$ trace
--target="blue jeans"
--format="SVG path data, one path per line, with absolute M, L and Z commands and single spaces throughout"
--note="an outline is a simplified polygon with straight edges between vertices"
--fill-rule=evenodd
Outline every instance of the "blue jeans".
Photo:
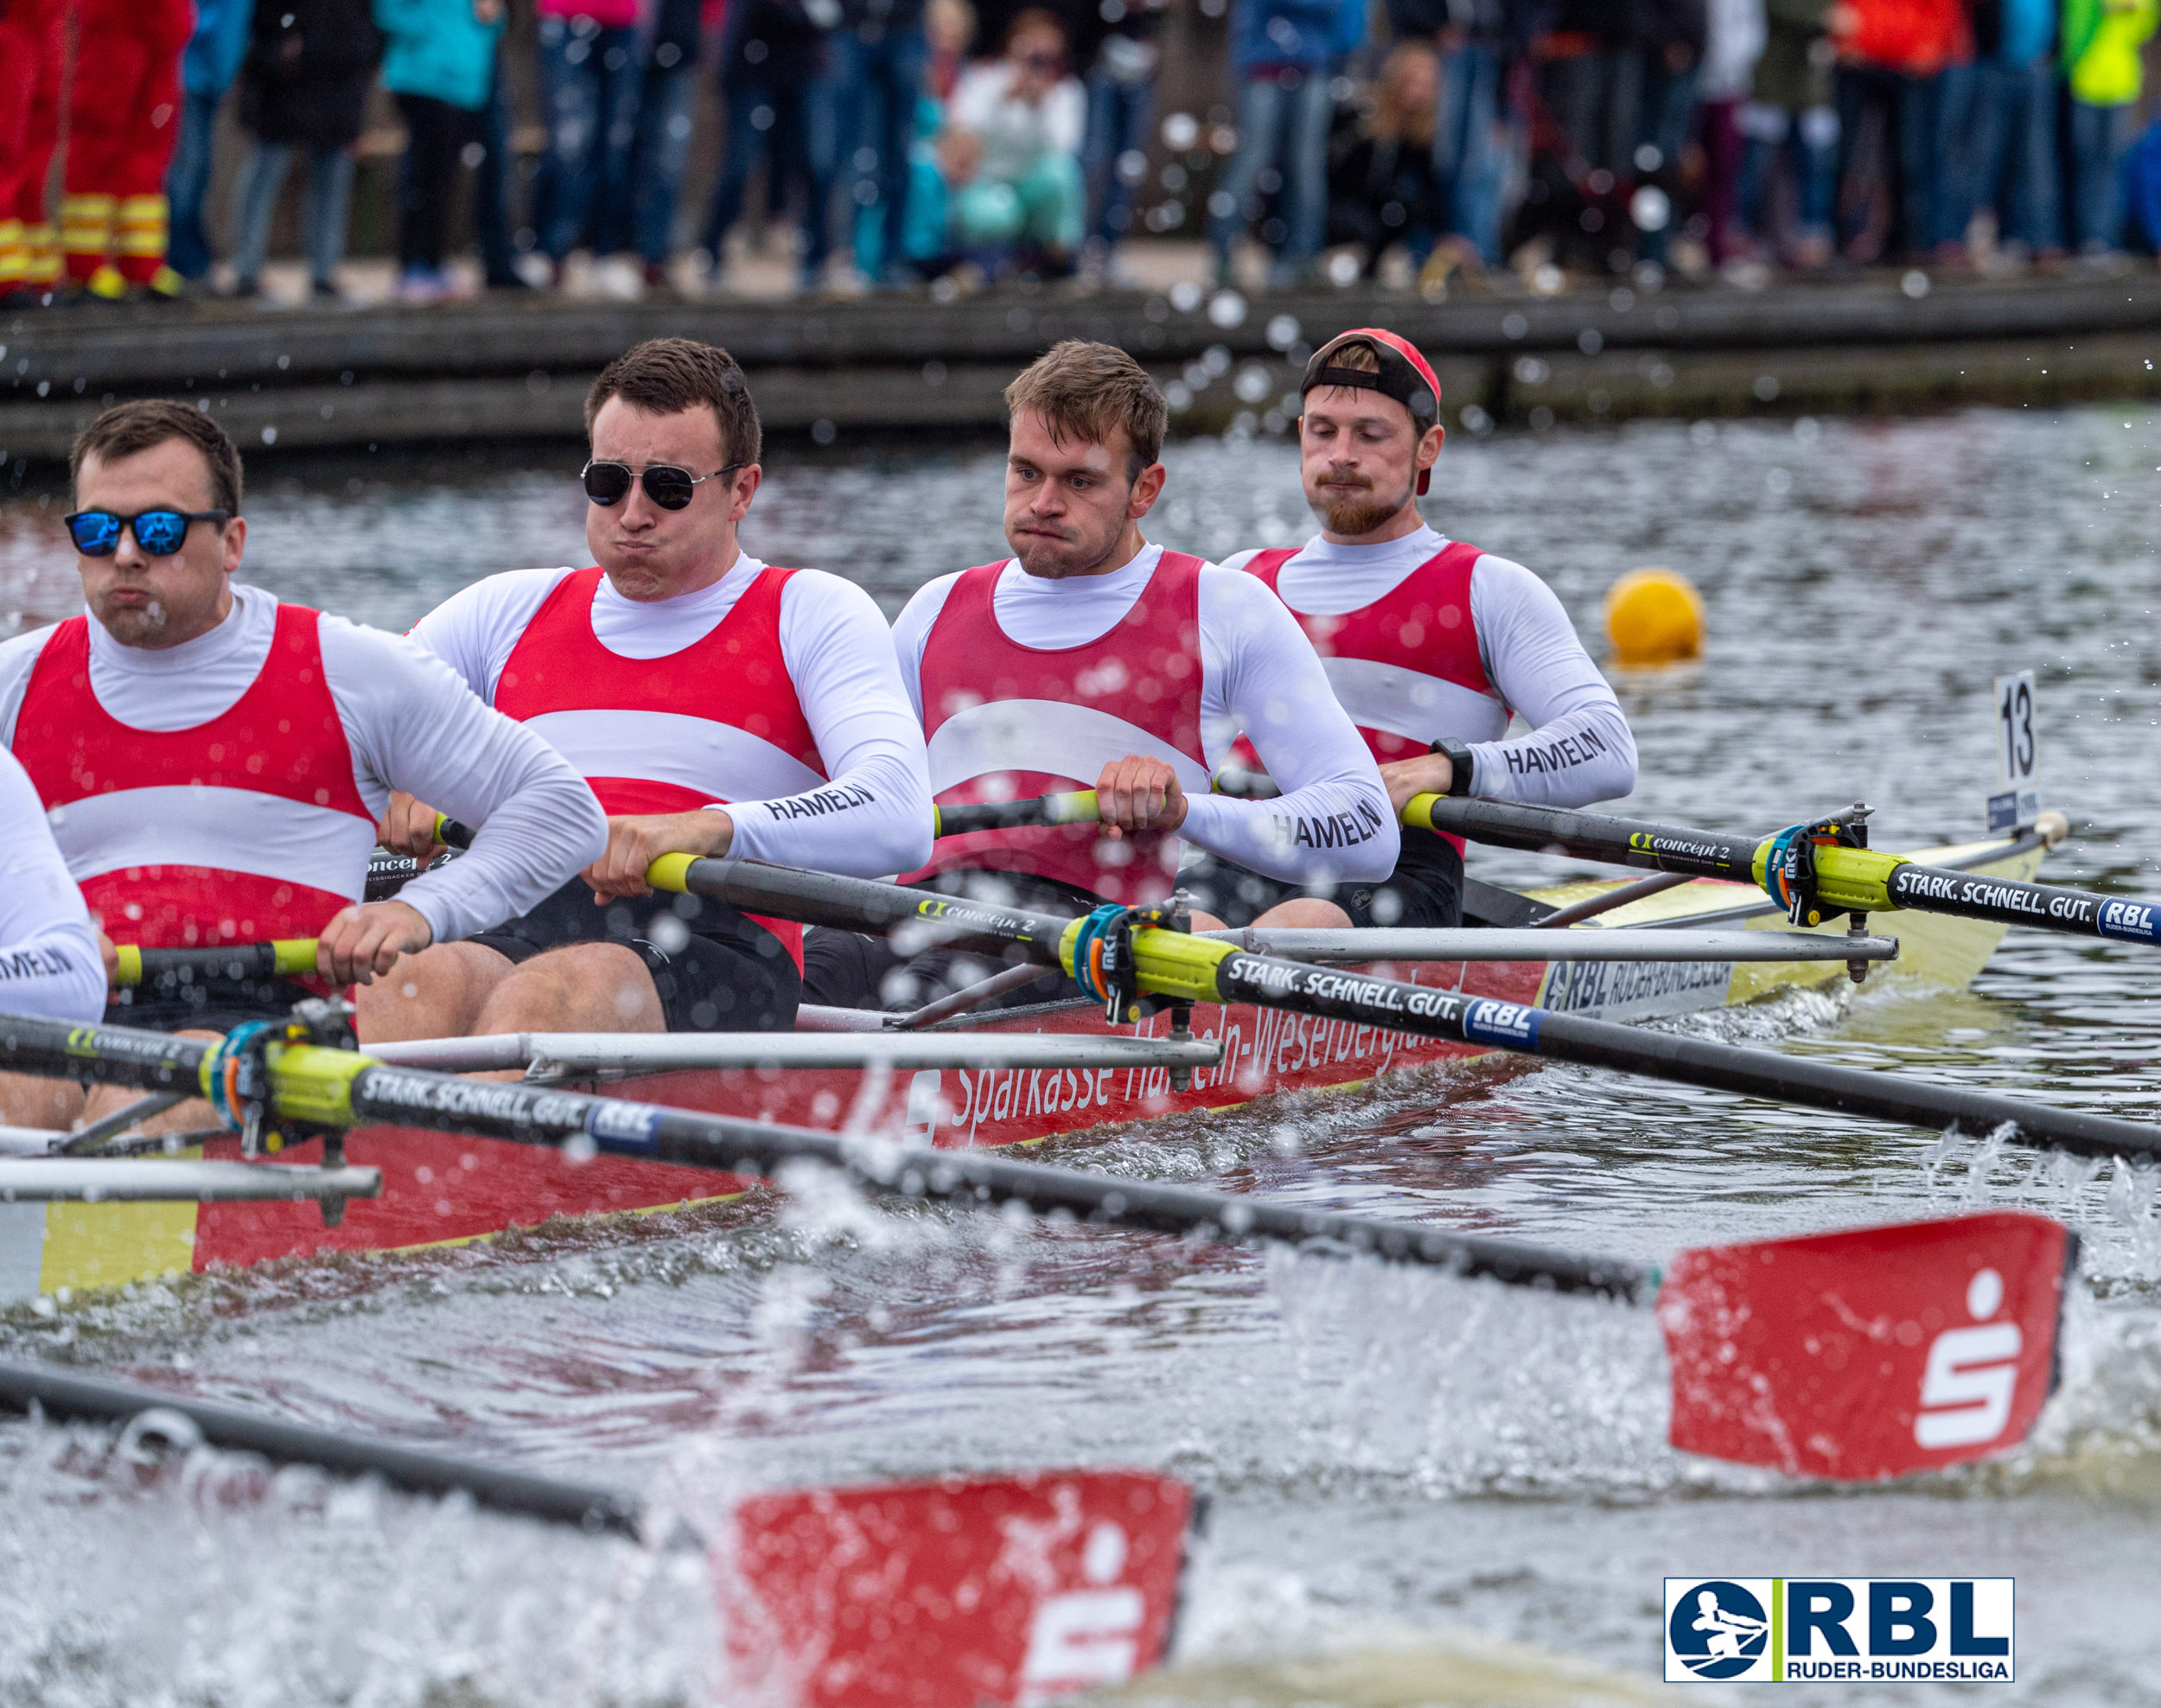
M 806 282 L 821 272 L 831 249 L 829 226 L 816 201 L 810 143 L 811 86 L 807 84 L 764 86 L 746 82 L 724 87 L 727 112 L 722 171 L 710 207 L 703 244 L 713 255 L 716 272 L 721 266 L 726 234 L 742 214 L 749 175 L 762 156 L 769 158 L 767 198 L 769 214 L 781 211 L 792 186 L 800 186 L 805 197 L 803 271 Z
M 1238 95 L 1238 146 L 1227 173 L 1209 199 L 1209 239 L 1219 270 L 1227 266 L 1233 245 L 1259 209 L 1264 172 L 1276 175 L 1281 189 L 1280 214 L 1263 226 L 1261 236 L 1276 258 L 1272 274 L 1276 283 L 1289 283 L 1319 252 L 1325 227 L 1327 144 L 1333 105 L 1324 67 L 1308 72 L 1254 76 L 1243 82 Z
M 1433 161 L 1436 172 L 1449 198 L 1448 231 L 1475 244 L 1488 267 L 1501 265 L 1501 201 L 1508 171 L 1510 152 L 1501 107 L 1503 64 L 1500 54 L 1491 48 L 1474 44 L 1442 55 Z
M 2123 156 L 2131 139 L 2135 106 L 2095 106 L 2073 99 L 2070 107 L 2070 141 L 2073 155 L 2074 204 L 2073 234 L 2075 246 L 2082 252 L 2102 252 L 2120 247 L 2124 215 L 2121 171 Z
M 1774 238 L 1769 195 L 1782 159 L 1794 185 L 1794 235 L 1802 240 L 1828 237 L 1836 204 L 1839 128 L 1836 112 L 1829 107 L 1814 107 L 1796 114 L 1769 109 L 1781 123 L 1775 131 L 1750 135 L 1737 200 L 1743 228 L 1762 240 Z
M 1145 176 L 1155 101 L 1156 80 L 1153 74 L 1132 82 L 1121 81 L 1098 67 L 1087 75 L 1088 122 L 1082 158 L 1087 189 L 1087 232 L 1107 250 L 1130 233 L 1137 193 Z
M 508 143 L 512 119 L 510 93 L 503 74 L 503 55 L 497 55 L 489 103 L 481 114 L 481 140 L 488 156 L 475 177 L 472 219 L 488 285 L 497 287 L 520 285 L 524 283 L 513 268 L 517 250 L 533 246 L 537 239 L 530 228 L 513 233 L 511 224 L 516 205 L 515 163 Z
M 1880 113 L 1890 216 L 1885 246 L 1886 258 L 1926 254 L 1939 227 L 1941 75 L 1914 76 L 1877 66 L 1841 67 L 1836 80 L 1841 145 L 1841 181 L 1848 203 L 1841 239 L 1849 242 L 1860 233 L 1854 217 L 1861 207 L 1852 171 L 1855 150 L 1871 130 L 1869 120 Z
M 1998 235 L 2037 251 L 2061 246 L 2056 135 L 2058 86 L 2054 63 L 2046 57 L 2022 67 L 1984 61 L 1946 69 L 1941 137 L 1946 189 L 1938 233 L 1940 241 L 1962 242 L 1973 212 L 1984 205 L 1997 210 Z
M 583 17 L 568 19 L 551 15 L 539 18 L 540 66 L 549 117 L 550 150 L 544 169 L 545 220 L 540 228 L 540 246 L 558 263 L 584 239 L 602 254 L 627 246 L 629 220 L 628 194 L 631 149 L 637 132 L 641 77 L 634 29 L 597 27 Z
M 680 196 L 693 131 L 698 88 L 695 62 L 686 56 L 670 67 L 648 65 L 644 73 L 630 170 L 634 198 L 635 247 L 647 265 L 665 264 L 670 253 L 674 217 Z
M 221 97 L 191 93 L 185 95 L 180 129 L 168 171 L 167 191 L 171 210 L 168 262 L 188 279 L 201 280 L 209 272 L 214 258 L 201 220 L 210 183 L 215 120 Z
M 352 153 L 343 146 L 308 146 L 308 177 L 303 214 L 304 241 L 314 282 L 331 284 L 344 253 L 354 163 Z M 238 210 L 233 258 L 237 279 L 245 285 L 258 281 L 265 260 L 271 224 L 279 194 L 299 145 L 257 142 L 245 159 L 235 186 Z
M 1639 173 L 1634 158 L 1637 150 L 1647 144 L 1658 150 L 1661 164 L 1655 170 L 1672 178 L 1678 168 L 1694 112 L 1699 73 L 1696 65 L 1679 73 L 1668 69 L 1661 55 L 1648 51 L 1642 55 L 1640 109 L 1635 146 L 1630 150 L 1630 160 L 1619 174 L 1625 177 Z M 1670 224 L 1641 234 L 1640 252 L 1645 259 L 1662 264 L 1667 260 L 1671 233 Z
M 811 137 L 812 192 L 822 230 L 829 232 L 834 188 L 842 182 L 851 187 L 841 218 L 857 240 L 857 260 L 863 271 L 875 277 L 898 265 L 904 252 L 910 182 L 909 156 L 928 51 L 921 25 L 902 29 L 840 29 L 828 35 L 826 68 L 814 86 Z M 858 219 L 862 211 L 874 209 L 874 220 Z M 821 241 L 818 251 L 822 261 L 829 243 Z

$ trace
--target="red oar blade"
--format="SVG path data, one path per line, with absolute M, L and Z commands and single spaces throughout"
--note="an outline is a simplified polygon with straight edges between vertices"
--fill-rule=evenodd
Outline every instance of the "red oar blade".
M 800 1708 L 951 1708 L 957 1704 L 1023 1708 L 1125 1681 L 1159 1662 L 1170 1638 L 1194 1497 L 1183 1483 L 1143 1472 L 1071 1471 L 758 1496 L 736 1507 L 734 1538 L 714 1556 L 731 1667 L 739 1692 Z
M 1686 1451 L 1834 1480 L 1871 1480 L 1939 1468 L 2004 1450 L 2025 1437 L 2054 1386 L 2062 1303 L 2076 1252 L 2076 1237 L 2056 1221 L 2025 1213 L 1995 1214 L 1682 1252 L 1669 1268 L 1657 1303 L 1673 1370 L 1672 1444 Z

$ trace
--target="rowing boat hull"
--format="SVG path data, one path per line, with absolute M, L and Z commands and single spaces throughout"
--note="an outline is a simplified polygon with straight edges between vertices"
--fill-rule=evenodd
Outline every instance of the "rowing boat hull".
M 383 1196 L 349 1203 L 341 1226 L 328 1227 L 313 1203 L 0 1204 L 0 1299 L 49 1295 L 293 1257 L 405 1250 L 469 1241 L 556 1217 L 649 1212 L 739 1195 L 749 1183 L 733 1176 L 605 1156 L 580 1164 L 552 1150 L 399 1128 L 371 1127 L 348 1136 L 347 1161 L 383 1170 Z M 1191 1016 L 1195 1036 L 1224 1042 L 1224 1060 L 1177 1090 L 1164 1068 L 696 1070 L 643 1075 L 599 1087 L 602 1093 L 719 1114 L 835 1131 L 844 1128 L 946 1146 L 1002 1146 L 1183 1112 L 1232 1108 L 1268 1095 L 1344 1089 L 1388 1073 L 1490 1053 L 1478 1047 L 1241 1005 L 1202 1004 Z M 1846 978 L 1841 962 L 1710 964 L 1541 962 L 1379 964 L 1368 970 L 1453 991 L 1626 1022 L 1658 1018 L 1747 1003 L 1776 991 Z M 2005 927 L 1986 922 L 1899 913 L 1900 959 L 1870 974 L 1916 988 L 1957 988 L 1971 981 L 1994 951 Z M 1629 906 L 1576 930 L 1707 926 L 1789 928 L 1747 887 L 1700 880 Z M 1072 1003 L 948 1023 L 951 1029 L 1092 1036 L 1162 1036 L 1169 1017 L 1112 1029 L 1092 1004 Z M 1992 876 L 2031 878 L 2043 857 L 2041 848 L 1998 842 L 1928 851 L 1916 857 Z M 1601 882 L 1536 892 L 1534 899 L 1562 906 L 1612 886 Z M 316 1162 L 319 1144 L 286 1150 L 282 1162 Z M 237 1157 L 234 1141 L 193 1155 Z

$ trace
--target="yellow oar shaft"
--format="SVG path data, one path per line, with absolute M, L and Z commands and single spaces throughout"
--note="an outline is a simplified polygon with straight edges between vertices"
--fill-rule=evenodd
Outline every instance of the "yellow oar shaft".
M 191 984 L 271 977 L 294 978 L 312 975 L 316 971 L 317 940 L 309 938 L 182 948 L 116 945 L 118 965 L 112 982 L 116 987 L 131 988 L 162 981 Z

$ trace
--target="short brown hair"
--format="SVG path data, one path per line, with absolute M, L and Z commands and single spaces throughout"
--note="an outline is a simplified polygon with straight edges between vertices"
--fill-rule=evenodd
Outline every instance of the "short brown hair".
M 1163 393 L 1140 364 L 1124 350 L 1106 343 L 1067 340 L 1055 345 L 1008 385 L 1004 398 L 1010 413 L 1030 412 L 1042 417 L 1061 444 L 1069 437 L 1109 445 L 1116 430 L 1123 430 L 1129 445 L 1129 481 L 1159 459 L 1169 412 Z
M 1323 345 L 1316 355 L 1326 358 L 1326 365 L 1359 373 L 1380 373 L 1380 353 L 1371 340 L 1355 334 L 1342 335 Z
M 725 349 L 686 338 L 667 337 L 642 341 L 612 361 L 592 384 L 584 405 L 584 422 L 589 438 L 599 411 L 613 398 L 650 414 L 672 414 L 705 405 L 715 411 L 726 462 L 739 467 L 758 462 L 762 451 L 762 426 L 741 366 Z
M 71 485 L 77 481 L 85 459 L 94 455 L 103 464 L 142 453 L 169 441 L 182 439 L 201 454 L 208 474 L 214 507 L 237 516 L 240 512 L 243 480 L 241 459 L 233 440 L 202 410 L 165 398 L 124 401 L 103 411 L 74 440 L 70 456 Z

